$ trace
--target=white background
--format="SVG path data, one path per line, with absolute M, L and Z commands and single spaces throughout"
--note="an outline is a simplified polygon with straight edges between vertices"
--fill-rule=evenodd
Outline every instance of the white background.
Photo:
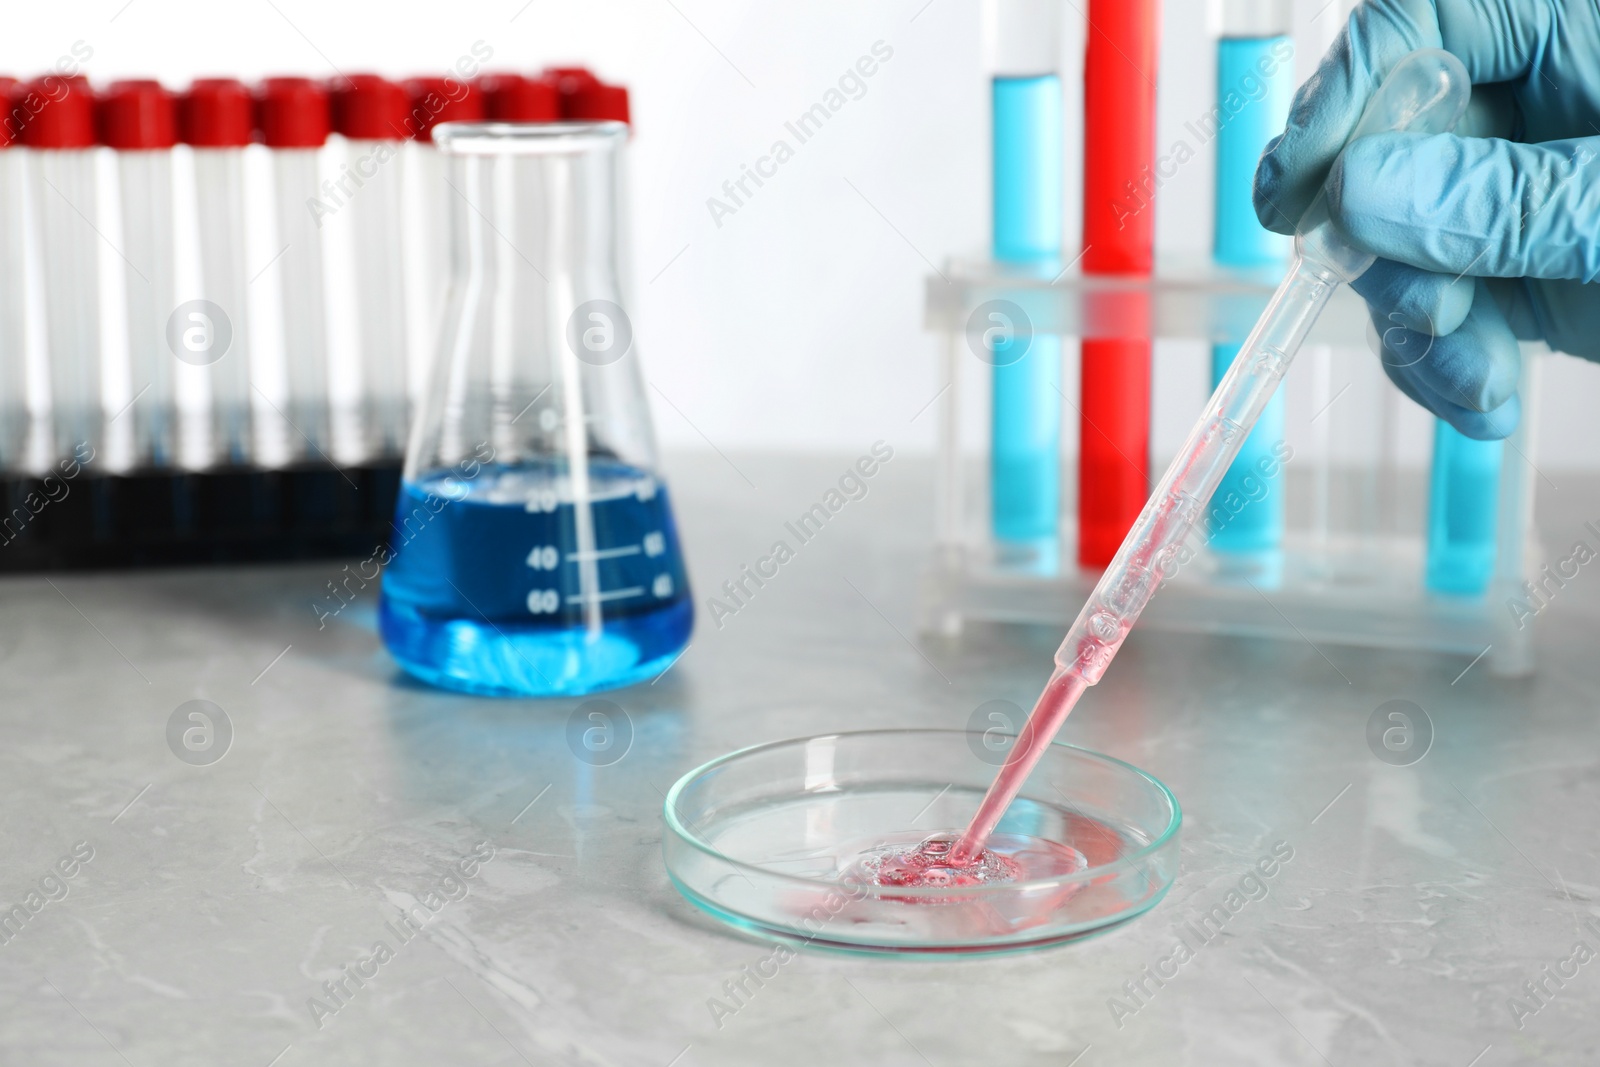
M 94 48 L 85 72 L 98 83 L 119 76 L 155 76 L 177 88 L 193 76 L 374 71 L 393 76 L 445 72 L 480 39 L 495 51 L 489 68 L 526 70 L 578 61 L 632 89 L 637 326 L 648 376 L 682 414 L 654 397 L 658 433 L 666 447 L 857 451 L 879 437 L 916 451 L 932 447 L 934 414 L 911 419 L 940 388 L 935 341 L 920 328 L 923 281 L 933 262 L 985 247 L 988 237 L 988 100 L 977 5 L 969 0 L 748 3 L 701 0 L 533 1 L 358 4 L 303 0 L 107 1 L 16 6 L 0 39 L 0 71 L 24 77 L 47 68 L 79 39 Z M 894 50 L 859 100 L 852 100 L 734 215 L 715 222 L 705 202 L 785 134 L 783 123 L 805 111 L 879 40 Z M 1159 145 L 1167 145 L 1214 101 L 1212 49 L 1200 0 L 1169 0 L 1163 29 Z M 1546 367 L 1537 455 L 1545 468 L 1600 464 L 1600 440 L 1585 418 L 1600 387 L 1600 370 L 1557 356 Z M 1161 252 L 1204 252 L 1210 241 L 1211 158 L 1203 153 L 1161 189 L 1156 221 Z M 1155 443 L 1158 454 L 1174 448 L 1205 393 L 1205 350 L 1172 342 L 1158 351 Z M 1083 0 L 1064 0 L 1069 10 L 1062 58 L 1068 120 L 1067 247 L 1076 247 Z M 1302 77 L 1333 30 L 1342 4 L 1301 0 L 1296 32 Z M 1359 451 L 1372 436 L 1377 389 L 1352 389 L 1335 436 Z M 1406 405 L 1397 436 L 1405 455 L 1426 463 L 1429 422 Z M 1338 357 L 1335 378 L 1371 374 L 1369 353 Z M 1291 404 L 1291 427 L 1310 413 Z

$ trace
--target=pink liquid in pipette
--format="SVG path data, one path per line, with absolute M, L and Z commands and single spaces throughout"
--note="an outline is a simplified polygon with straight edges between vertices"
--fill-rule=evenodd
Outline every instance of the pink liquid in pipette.
M 1234 437 L 1220 430 L 1197 438 L 1202 445 L 1176 460 L 1147 505 L 1148 527 L 1142 515 L 1090 598 L 1090 604 L 1068 635 L 1079 634 L 1069 657 L 1065 655 L 1067 641 L 1057 655 L 1057 667 L 1019 733 L 1015 746 L 986 793 L 973 820 L 953 845 L 938 844 L 937 867 L 957 871 L 987 864 L 990 852 L 985 846 L 1028 777 L 1091 682 L 1101 676 L 1127 636 L 1144 604 L 1155 590 L 1199 514 L 1214 485 L 1207 487 L 1199 497 L 1171 488 L 1188 483 L 1190 471 L 1201 464 L 1223 470 L 1232 453 L 1214 457 L 1205 449 L 1222 447 Z M 896 870 L 917 870 L 928 844 L 901 853 Z M 1113 613 L 1105 605 L 1121 603 L 1121 610 Z
M 1044 689 L 1025 723 L 1009 756 L 987 791 L 978 811 L 962 836 L 950 850 L 949 863 L 957 868 L 979 862 L 985 851 L 984 845 L 1067 717 L 1088 686 L 1080 674 L 1057 672 Z
M 1014 879 L 1017 873 L 1005 858 L 985 846 L 1036 764 L 1048 749 L 1061 726 L 1089 685 L 1077 670 L 1063 671 L 1058 668 L 1041 694 L 1026 721 L 1007 760 L 988 789 L 973 820 L 962 835 L 951 844 L 950 835 L 935 835 L 917 844 L 901 847 L 877 866 L 865 872 L 874 884 L 918 886 L 937 885 L 965 885 Z M 1122 625 L 1110 637 L 1088 637 L 1098 648 L 1081 650 L 1091 654 L 1108 648 L 1114 653 L 1132 626 Z M 1058 850 L 1076 853 L 1069 843 L 1054 843 Z
M 974 819 L 959 839 L 950 834 L 937 834 L 921 840 L 875 850 L 857 868 L 860 876 L 876 885 L 958 887 L 1069 873 L 1085 866 L 1082 855 L 1068 843 L 1036 843 L 1050 850 L 1048 869 L 1024 870 L 1039 864 L 1020 864 L 1006 854 L 1009 850 L 998 851 L 985 847 L 1005 812 L 1088 684 L 1078 674 L 1058 673 L 1045 688 L 1018 737 L 1007 760 L 987 792 Z

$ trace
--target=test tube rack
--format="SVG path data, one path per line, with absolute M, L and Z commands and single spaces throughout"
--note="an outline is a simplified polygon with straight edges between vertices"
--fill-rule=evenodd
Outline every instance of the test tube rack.
M 1442 595 L 1424 589 L 1426 491 L 1411 491 L 1396 446 L 1380 442 L 1371 465 L 1352 467 L 1334 463 L 1328 450 L 1283 464 L 1288 526 L 1281 550 L 1251 557 L 1210 551 L 1203 524 L 1195 529 L 1179 568 L 1140 618 L 1141 627 L 1481 656 L 1496 676 L 1521 676 L 1532 672 L 1532 621 L 1506 607 L 1534 575 L 1538 553 L 1532 525 L 1538 368 L 1544 346 L 1523 346 L 1523 414 L 1501 472 L 1494 577 L 1482 596 Z M 1061 544 L 1016 544 L 997 541 L 990 532 L 986 465 L 963 441 L 963 406 L 983 405 L 992 349 L 983 332 L 997 322 L 1023 333 L 1072 339 L 1141 338 L 1234 344 L 1244 340 L 1280 279 L 1272 274 L 1225 269 L 1205 260 L 1161 259 L 1150 277 L 1060 274 L 974 259 L 953 261 L 926 282 L 924 327 L 942 338 L 938 434 L 935 548 L 923 580 L 923 632 L 955 639 L 969 623 L 1027 623 L 1066 627 L 1076 616 L 1099 574 L 1075 566 L 1075 517 L 1063 515 Z M 1337 361 L 1352 373 L 1383 374 L 1370 346 L 1367 310 L 1359 298 L 1345 287 L 1323 315 L 1282 389 L 1318 389 L 1318 361 Z M 1383 380 L 1384 405 L 1410 403 Z
M 400 458 L 392 455 L 358 465 L 321 465 L 286 469 L 148 470 L 66 476 L 73 466 L 45 475 L 13 473 L 0 477 L 0 572 L 116 568 L 367 556 L 388 541 L 400 479 Z

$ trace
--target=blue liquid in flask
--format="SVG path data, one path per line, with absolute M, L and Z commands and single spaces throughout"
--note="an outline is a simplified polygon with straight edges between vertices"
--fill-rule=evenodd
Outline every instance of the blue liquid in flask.
M 570 695 L 623 686 L 661 673 L 688 642 L 694 616 L 685 569 L 666 488 L 653 474 L 615 461 L 591 458 L 588 468 L 587 523 L 575 505 L 571 477 L 554 463 L 486 466 L 472 479 L 445 471 L 405 482 L 401 491 L 380 611 L 380 631 L 390 652 L 413 675 L 438 686 L 486 695 Z

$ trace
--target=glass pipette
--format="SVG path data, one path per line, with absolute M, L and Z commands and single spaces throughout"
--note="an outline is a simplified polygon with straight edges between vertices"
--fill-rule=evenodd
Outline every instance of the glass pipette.
M 1082 694 L 1101 678 L 1141 612 L 1172 568 L 1183 544 L 1270 399 L 1310 329 L 1339 285 L 1357 279 L 1376 259 L 1350 246 L 1331 224 L 1324 193 L 1320 193 L 1303 216 L 1295 238 L 1295 259 L 1183 446 L 1153 493 L 1055 654 L 1055 670 L 969 827 L 949 852 L 954 866 L 974 863 L 1014 797 Z M 1375 92 L 1350 139 L 1390 131 L 1441 133 L 1452 129 L 1466 107 L 1471 85 L 1462 63 L 1446 51 L 1429 49 L 1413 52 L 1398 63 Z

